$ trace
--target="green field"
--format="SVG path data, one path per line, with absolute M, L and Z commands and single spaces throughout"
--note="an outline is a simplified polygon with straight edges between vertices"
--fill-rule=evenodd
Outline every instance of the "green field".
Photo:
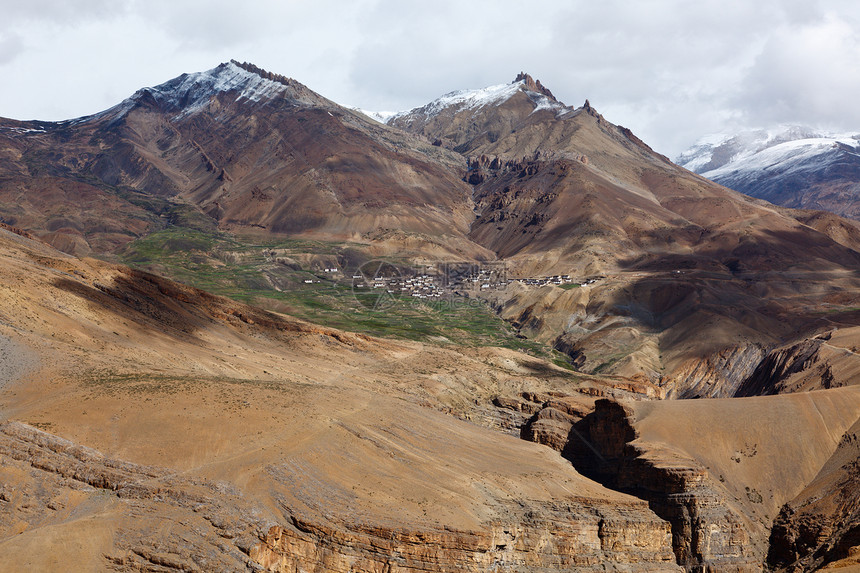
M 352 289 L 352 269 L 346 268 L 333 281 L 332 274 L 323 272 L 321 260 L 353 260 L 356 268 L 363 260 L 360 246 L 297 240 L 286 240 L 263 243 L 214 231 L 177 226 L 171 226 L 130 243 L 120 254 L 120 261 L 130 266 L 156 273 L 207 291 L 332 327 L 376 336 L 475 346 L 499 346 L 519 350 L 563 362 L 545 346 L 519 337 L 510 325 L 501 319 L 483 301 L 454 296 L 430 302 L 409 296 L 391 297 L 377 310 L 374 305 L 378 292 Z M 409 266 L 403 261 L 390 260 L 391 265 Z

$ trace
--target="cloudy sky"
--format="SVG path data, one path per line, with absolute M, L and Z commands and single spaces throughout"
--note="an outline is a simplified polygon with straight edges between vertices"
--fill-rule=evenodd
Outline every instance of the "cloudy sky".
M 855 99 L 860 90 L 860 4 L 854 0 L 528 0 L 238 0 L 0 0 L 0 116 L 22 119 L 67 119 L 100 111 L 121 101 L 141 87 L 156 85 L 182 73 L 206 70 L 230 59 L 242 60 L 296 79 L 337 102 L 375 110 L 400 110 L 419 106 L 449 91 L 511 82 L 519 71 L 528 71 L 567 104 L 580 105 L 586 98 L 610 121 L 629 127 L 659 152 L 674 157 L 702 135 L 744 127 L 765 127 L 785 122 L 841 131 L 860 131 L 860 108 Z

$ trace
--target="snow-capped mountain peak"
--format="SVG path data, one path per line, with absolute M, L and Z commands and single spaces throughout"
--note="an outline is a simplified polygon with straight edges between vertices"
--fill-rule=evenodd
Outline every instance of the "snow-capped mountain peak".
M 193 114 L 208 105 L 212 97 L 224 93 L 235 93 L 235 101 L 245 101 L 257 103 L 284 97 L 284 93 L 301 86 L 287 78 L 275 75 L 247 63 L 243 64 L 233 60 L 206 71 L 185 74 L 157 86 L 143 88 L 115 107 L 102 113 L 121 117 L 145 98 L 150 98 L 165 109 L 178 112 L 174 119 L 179 119 Z
M 452 110 L 458 112 L 471 110 L 476 111 L 484 107 L 501 105 L 507 101 L 519 92 L 524 92 L 534 104 L 534 109 L 532 113 L 546 109 L 553 110 L 560 113 L 568 110 L 567 106 L 555 99 L 551 92 L 542 86 L 540 82 L 532 79 L 528 74 L 521 72 L 512 83 L 500 84 L 477 89 L 459 90 L 447 93 L 425 105 L 421 107 L 399 112 L 378 112 L 368 111 L 356 108 L 356 110 L 381 123 L 390 123 L 398 118 L 410 115 L 419 114 L 425 118 L 431 118 L 446 110 Z
M 174 80 L 153 88 L 144 88 L 147 92 L 155 97 L 159 102 L 182 110 L 182 116 L 190 115 L 207 104 L 212 96 L 221 93 L 236 92 L 236 101 L 243 100 L 254 102 L 276 98 L 289 89 L 284 82 L 265 77 L 246 64 L 244 66 L 235 61 L 231 61 L 208 71 L 190 74 L 184 74 Z
M 350 107 L 354 111 L 360 113 L 380 123 L 385 124 L 393 117 L 403 113 L 404 112 L 384 111 L 372 111 L 366 110 L 356 107 Z

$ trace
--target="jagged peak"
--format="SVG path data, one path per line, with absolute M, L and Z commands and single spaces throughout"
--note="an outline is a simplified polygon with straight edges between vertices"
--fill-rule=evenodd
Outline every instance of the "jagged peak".
M 248 62 L 240 62 L 231 58 L 230 63 L 248 72 L 256 75 L 262 78 L 279 83 L 286 86 L 293 87 L 299 82 L 285 76 L 268 71 L 253 64 Z
M 385 123 L 394 124 L 403 117 L 408 118 L 413 115 L 418 115 L 426 118 L 434 116 L 446 109 L 454 109 L 458 111 L 474 111 L 485 107 L 502 105 L 518 93 L 525 91 L 534 106 L 532 113 L 543 110 L 551 110 L 562 114 L 569 109 L 554 97 L 552 93 L 540 83 L 524 72 L 520 72 L 514 81 L 508 84 L 494 85 L 479 89 L 461 90 L 447 93 L 422 107 L 406 111 L 385 115 Z M 361 112 L 374 118 L 373 112 Z
M 542 94 L 554 101 L 558 101 L 549 89 L 543 86 L 539 80 L 535 80 L 527 73 L 521 71 L 517 76 L 513 83 L 517 83 L 522 82 L 526 89 L 530 91 Z

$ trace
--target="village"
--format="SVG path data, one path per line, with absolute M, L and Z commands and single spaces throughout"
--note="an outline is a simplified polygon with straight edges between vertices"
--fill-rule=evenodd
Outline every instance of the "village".
M 371 274 L 358 271 L 352 274 L 352 289 L 385 289 L 388 294 L 399 296 L 410 296 L 420 300 L 429 300 L 440 299 L 449 295 L 463 295 L 470 296 L 480 292 L 502 289 L 513 283 L 518 282 L 528 286 L 539 287 L 550 285 L 560 286 L 567 285 L 575 286 L 579 284 L 573 281 L 568 274 L 537 277 L 517 278 L 508 278 L 504 264 L 443 263 L 414 269 L 412 276 L 405 276 L 393 266 L 387 265 L 378 268 Z M 599 279 L 591 278 L 580 284 L 590 284 Z M 337 272 L 337 269 L 326 269 L 327 272 Z

